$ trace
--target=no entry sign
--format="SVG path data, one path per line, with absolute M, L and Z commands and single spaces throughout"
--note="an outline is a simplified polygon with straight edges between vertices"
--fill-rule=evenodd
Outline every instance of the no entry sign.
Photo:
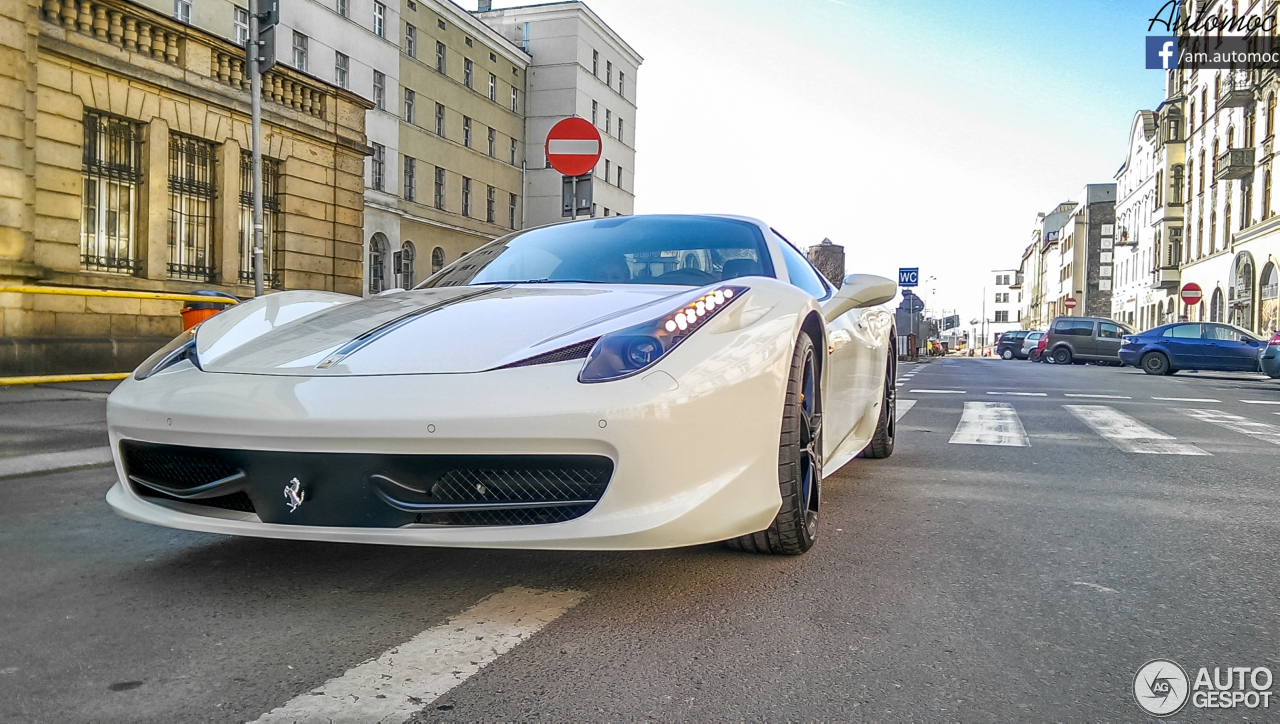
M 1064 300 L 1063 305 L 1066 309 L 1073 309 L 1077 306 L 1077 302 L 1075 298 L 1069 297 Z
M 594 168 L 601 155 L 601 138 L 599 132 L 591 122 L 575 117 L 562 120 L 555 124 L 548 134 L 545 146 L 547 160 L 554 169 L 567 176 L 581 176 Z
M 1199 303 L 1203 296 L 1202 289 L 1198 284 L 1192 283 L 1187 283 L 1182 288 L 1180 295 L 1182 302 L 1189 306 L 1193 306 Z

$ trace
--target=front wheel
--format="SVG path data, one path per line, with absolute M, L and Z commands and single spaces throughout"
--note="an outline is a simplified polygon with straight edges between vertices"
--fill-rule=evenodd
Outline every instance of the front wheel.
M 1152 352 L 1143 356 L 1140 362 L 1143 371 L 1151 375 L 1159 375 L 1161 376 L 1170 374 L 1170 366 L 1168 358 L 1162 353 L 1158 352 Z
M 876 429 L 871 440 L 861 452 L 862 457 L 872 459 L 884 459 L 892 455 L 894 448 L 896 433 L 896 379 L 891 352 L 887 365 L 881 409 Z
M 779 482 L 782 504 L 772 524 L 765 530 L 727 541 L 729 547 L 750 552 L 792 555 L 804 553 L 812 547 L 816 539 L 822 475 L 821 444 L 821 398 L 814 344 L 807 334 L 801 333 L 794 351 L 784 406 L 779 448 Z
M 1052 357 L 1055 364 L 1062 365 L 1067 365 L 1073 362 L 1071 351 L 1066 347 L 1059 347 L 1053 351 Z

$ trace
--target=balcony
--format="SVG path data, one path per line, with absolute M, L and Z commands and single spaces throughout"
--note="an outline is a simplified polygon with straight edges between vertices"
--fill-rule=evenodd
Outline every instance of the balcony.
M 1180 269 L 1177 267 L 1162 267 L 1152 271 L 1152 279 L 1151 288 L 1156 289 L 1168 289 L 1177 288 L 1180 284 Z
M 1237 71 L 1223 74 L 1220 88 L 1219 107 L 1247 107 L 1255 103 L 1254 86 L 1250 79 L 1247 71 Z
M 1241 179 L 1251 177 L 1254 170 L 1255 149 L 1251 148 L 1236 148 L 1228 150 L 1216 158 L 1217 171 L 1214 177 L 1219 180 L 1226 179 Z

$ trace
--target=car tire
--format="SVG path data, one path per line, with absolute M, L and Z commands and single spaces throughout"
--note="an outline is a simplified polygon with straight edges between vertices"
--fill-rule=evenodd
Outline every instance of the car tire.
M 731 548 L 748 552 L 787 555 L 800 555 L 812 547 L 816 539 L 821 487 L 821 412 L 820 385 L 814 344 L 807 334 L 801 333 L 793 354 L 785 398 L 780 439 L 778 473 L 782 504 L 772 524 L 765 530 L 726 541 Z
M 1167 356 L 1160 352 L 1149 352 L 1140 359 L 1140 365 L 1144 372 L 1150 375 L 1164 376 L 1171 374 L 1171 368 Z
M 1041 357 L 1039 350 L 1034 350 L 1029 353 L 1028 358 L 1031 362 L 1041 362 Z
M 1060 365 L 1065 365 L 1072 364 L 1073 358 L 1070 349 L 1064 346 L 1065 347 L 1059 347 L 1053 350 L 1052 357 L 1054 363 Z
M 893 454 L 896 435 L 896 378 L 893 355 L 889 354 L 880 414 L 875 431 L 871 440 L 861 452 L 861 457 L 872 459 L 884 459 L 889 457 Z
M 1001 354 L 1001 358 L 1006 361 L 1013 359 L 1014 353 L 1009 349 L 1005 349 Z

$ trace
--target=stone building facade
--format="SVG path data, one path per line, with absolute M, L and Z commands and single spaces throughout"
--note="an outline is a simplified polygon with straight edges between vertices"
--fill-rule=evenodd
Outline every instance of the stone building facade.
M 0 6 L 0 286 L 36 285 L 182 293 L 211 288 L 240 296 L 252 296 L 248 168 L 250 98 L 241 49 L 228 39 L 200 30 L 127 0 L 16 0 Z M 366 100 L 352 93 L 279 65 L 264 77 L 263 129 L 268 237 L 266 277 L 274 289 L 321 289 L 361 294 Z M 8 293 L 0 295 L 0 374 L 41 374 L 127 370 L 180 330 L 179 302 Z

